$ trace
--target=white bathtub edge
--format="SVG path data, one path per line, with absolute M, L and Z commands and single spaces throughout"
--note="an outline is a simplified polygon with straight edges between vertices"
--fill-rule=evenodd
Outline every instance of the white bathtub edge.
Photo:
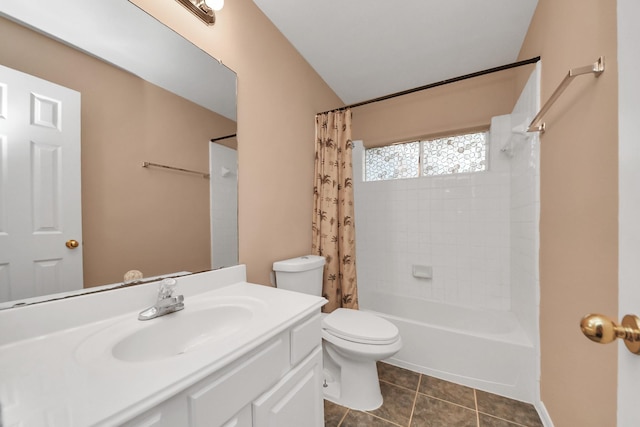
M 404 319 L 378 312 L 373 312 L 379 316 L 385 318 L 396 325 L 403 339 L 403 348 L 395 355 L 386 361 L 393 365 L 480 390 L 533 404 L 537 400 L 535 366 L 535 350 L 533 346 L 500 338 L 469 334 L 463 331 L 458 331 Z

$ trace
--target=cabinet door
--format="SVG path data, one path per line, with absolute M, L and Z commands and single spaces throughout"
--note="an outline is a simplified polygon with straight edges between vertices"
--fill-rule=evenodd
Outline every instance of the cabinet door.
M 188 423 L 186 409 L 186 402 L 183 393 L 173 397 L 142 414 L 131 420 L 121 425 L 121 427 L 167 427 L 186 426 Z
M 285 377 L 289 367 L 289 344 L 287 332 L 263 346 L 260 350 L 249 357 L 245 357 L 220 376 L 209 377 L 187 390 L 187 397 L 190 427 L 216 427 L 223 426 L 240 411 L 281 379 Z
M 319 345 L 315 350 L 270 390 L 253 403 L 253 427 L 320 427 L 324 425 L 322 385 L 322 349 Z
M 230 419 L 224 423 L 221 427 L 252 427 L 252 409 L 251 405 L 248 405 Z

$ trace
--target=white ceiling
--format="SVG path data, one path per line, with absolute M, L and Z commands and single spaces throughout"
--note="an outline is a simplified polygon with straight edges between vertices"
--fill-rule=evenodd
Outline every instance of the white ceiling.
M 401 0 L 396 2 L 379 0 L 253 0 L 256 4 L 345 103 L 350 104 L 490 68 L 515 62 L 537 4 L 537 0 Z

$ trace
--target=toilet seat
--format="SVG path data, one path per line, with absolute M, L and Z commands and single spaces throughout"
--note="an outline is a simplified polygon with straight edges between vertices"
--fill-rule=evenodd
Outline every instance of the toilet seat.
M 387 320 L 367 312 L 350 309 L 339 308 L 322 318 L 322 325 L 324 332 L 344 340 L 356 343 L 372 345 L 385 345 L 392 344 L 398 341 L 399 337 L 399 332 L 396 326 Z

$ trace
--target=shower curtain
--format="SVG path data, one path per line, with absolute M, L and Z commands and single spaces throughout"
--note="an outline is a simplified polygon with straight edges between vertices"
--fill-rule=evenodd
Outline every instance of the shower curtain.
M 355 257 L 355 237 L 351 126 L 351 110 L 335 111 L 316 115 L 316 138 L 314 188 L 314 206 L 312 226 L 312 253 L 326 257 L 323 280 L 323 296 L 329 301 L 322 310 L 329 313 L 339 307 L 358 309 L 358 302 Z

